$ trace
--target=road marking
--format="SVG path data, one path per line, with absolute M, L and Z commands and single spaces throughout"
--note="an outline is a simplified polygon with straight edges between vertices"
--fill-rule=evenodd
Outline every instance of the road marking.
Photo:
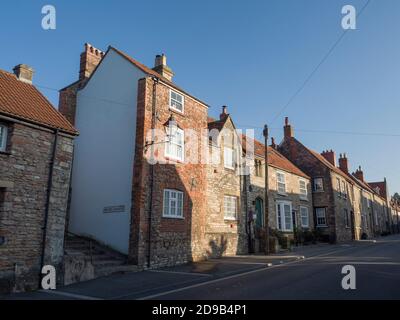
M 145 271 L 156 273 L 167 273 L 174 274 L 189 275 L 194 276 L 192 275 L 199 276 L 208 277 L 212 277 L 212 275 L 206 274 L 195 273 L 185 272 L 174 271 L 160 270 L 147 270 Z
M 221 260 L 223 261 L 216 259 L 209 259 L 211 260 L 206 260 L 208 261 L 220 263 L 233 264 L 253 265 L 255 265 L 271 266 L 272 264 L 273 263 L 261 262 L 255 262 L 237 261 L 232 260 L 234 261 Z
M 105 299 L 93 297 L 82 295 L 70 293 L 65 292 L 61 291 L 47 290 L 39 290 L 39 292 L 50 294 L 58 295 L 72 298 L 76 298 L 82 300 L 103 300 Z
M 314 258 L 331 255 L 337 252 L 347 251 L 353 247 L 349 248 L 334 250 L 324 254 L 312 256 L 304 259 L 292 261 L 282 264 L 278 265 L 274 265 L 270 267 L 262 268 L 255 270 L 248 271 L 246 272 L 225 277 L 204 282 L 196 284 L 181 288 L 171 290 L 139 298 L 136 300 L 148 300 L 156 298 L 170 294 L 179 292 L 184 291 L 190 289 L 201 287 L 207 285 L 217 283 L 226 280 L 243 277 L 252 274 L 259 273 L 264 271 L 273 269 L 310 260 Z

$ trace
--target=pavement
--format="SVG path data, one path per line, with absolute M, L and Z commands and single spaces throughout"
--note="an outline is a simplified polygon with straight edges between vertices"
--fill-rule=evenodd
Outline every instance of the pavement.
M 24 300 L 156 300 L 185 300 L 189 299 L 204 300 L 224 300 L 329 299 L 400 299 L 400 234 L 371 241 L 364 241 L 338 245 L 318 245 L 295 248 L 292 252 L 270 256 L 240 256 L 215 259 L 168 268 L 131 273 L 118 274 L 60 288 L 54 291 L 40 291 L 8 295 L 1 299 Z M 344 276 L 341 272 L 344 265 L 353 265 L 356 270 L 356 290 L 344 290 L 341 285 Z

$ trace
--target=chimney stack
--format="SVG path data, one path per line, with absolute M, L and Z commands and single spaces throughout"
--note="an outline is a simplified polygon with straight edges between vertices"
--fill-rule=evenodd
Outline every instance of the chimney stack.
M 327 150 L 321 153 L 321 155 L 329 162 L 334 166 L 336 167 L 336 155 L 334 151 L 332 150 Z
M 339 162 L 339 168 L 344 172 L 347 174 L 349 173 L 348 159 L 346 153 L 342 154 L 344 155 L 340 155 Z
M 81 53 L 80 59 L 80 63 L 79 80 L 82 80 L 90 77 L 90 76 L 100 62 L 103 57 L 104 57 L 105 53 L 87 43 L 85 45 L 85 51 Z
M 277 146 L 275 142 L 275 138 L 273 136 L 271 139 L 271 147 L 276 150 L 277 148 Z
M 170 67 L 167 64 L 167 57 L 163 54 L 161 55 L 157 55 L 155 59 L 155 65 L 153 69 L 155 71 L 170 81 L 172 81 L 174 74 Z
M 25 64 L 19 64 L 13 68 L 14 73 L 19 80 L 26 83 L 31 84 L 32 84 L 33 76 L 34 72 L 33 68 Z
M 285 139 L 294 137 L 294 131 L 292 127 L 289 123 L 289 119 L 287 116 L 285 119 L 284 133 L 284 137 Z
M 363 172 L 361 166 L 359 166 L 359 169 L 354 173 L 353 174 L 356 178 L 364 182 L 364 177 Z
M 223 106 L 222 109 L 222 113 L 220 115 L 220 120 L 223 120 L 230 115 L 228 113 L 227 110 L 228 107 L 227 106 Z

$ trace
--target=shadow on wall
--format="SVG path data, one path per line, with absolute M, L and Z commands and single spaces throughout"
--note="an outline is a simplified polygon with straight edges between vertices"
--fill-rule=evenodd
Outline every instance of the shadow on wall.
M 227 250 L 228 242 L 228 241 L 226 237 L 227 236 L 221 235 L 218 240 L 213 240 L 209 241 L 209 247 L 206 251 L 207 256 L 213 258 L 220 257 L 224 256 Z

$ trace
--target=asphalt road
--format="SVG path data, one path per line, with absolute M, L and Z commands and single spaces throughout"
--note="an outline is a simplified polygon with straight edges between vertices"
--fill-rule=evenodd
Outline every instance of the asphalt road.
M 253 300 L 266 299 L 376 299 L 400 299 L 400 235 L 380 239 L 375 243 L 368 242 L 334 247 L 326 250 L 327 252 L 302 260 L 279 265 L 207 284 L 198 285 L 192 288 L 180 289 L 167 293 L 163 293 L 147 298 L 156 299 L 201 299 L 211 300 L 216 299 L 230 300 L 239 299 L 249 299 Z M 342 280 L 344 276 L 341 272 L 344 265 L 351 265 L 355 267 L 356 273 L 356 290 L 344 290 L 341 285 Z
M 135 299 L 148 300 L 238 300 L 313 299 L 400 299 L 400 234 L 378 239 L 376 243 L 370 242 L 358 242 L 342 245 L 322 245 L 298 248 L 289 255 L 268 256 L 246 256 L 221 259 L 156 270 L 115 275 L 59 288 L 55 291 L 41 291 L 9 295 L 4 299 L 98 300 L 131 300 Z M 344 290 L 341 285 L 344 276 L 341 272 L 344 265 L 353 265 L 356 271 L 356 290 Z

